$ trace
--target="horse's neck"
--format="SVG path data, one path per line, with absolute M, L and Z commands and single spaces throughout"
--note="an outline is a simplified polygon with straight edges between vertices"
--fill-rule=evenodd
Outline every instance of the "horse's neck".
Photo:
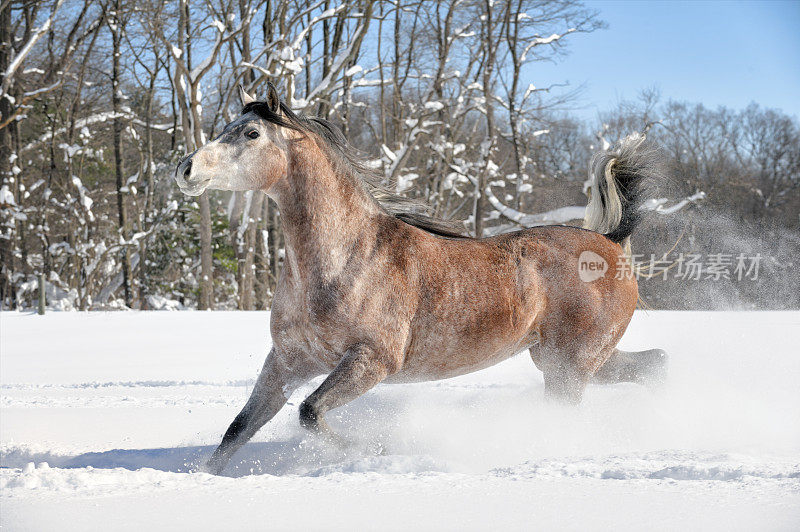
M 324 152 L 310 138 L 296 143 L 290 149 L 289 174 L 276 187 L 275 199 L 280 210 L 286 245 L 286 257 L 291 268 L 301 270 L 312 266 L 319 270 L 338 270 L 345 250 L 374 225 L 370 220 L 377 214 L 381 212 L 375 201 L 358 181 L 358 177 L 339 171 Z

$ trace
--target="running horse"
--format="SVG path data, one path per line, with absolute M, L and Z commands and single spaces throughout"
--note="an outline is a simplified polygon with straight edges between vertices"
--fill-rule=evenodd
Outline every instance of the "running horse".
M 640 220 L 644 183 L 656 176 L 657 162 L 641 136 L 629 136 L 613 150 L 596 155 L 592 164 L 593 191 L 587 210 L 586 229 L 566 226 L 535 227 L 481 239 L 464 236 L 454 226 L 421 213 L 418 206 L 384 189 L 335 126 L 323 119 L 296 115 L 279 97 L 273 84 L 268 85 L 265 101 L 257 101 L 240 88 L 243 111 L 218 137 L 181 160 L 176 170 L 176 182 L 183 193 L 194 197 L 209 189 L 264 192 L 275 201 L 280 210 L 285 238 L 285 259 L 272 304 L 270 327 L 273 343 L 248 402 L 232 422 L 205 468 L 219 475 L 234 453 L 282 408 L 293 391 L 316 376 L 328 376 L 298 407 L 301 426 L 336 439 L 325 419 L 326 412 L 351 402 L 381 382 L 415 382 L 450 378 L 494 365 L 526 349 L 543 374 L 546 397 L 578 404 L 588 382 L 643 381 L 665 369 L 665 355 L 660 349 L 630 354 L 614 349 L 633 316 L 638 297 L 637 281 L 626 264 L 623 247 Z

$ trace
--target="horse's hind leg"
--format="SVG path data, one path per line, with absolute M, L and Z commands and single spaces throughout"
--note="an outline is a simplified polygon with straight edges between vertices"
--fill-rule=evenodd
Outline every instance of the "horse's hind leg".
M 577 349 L 572 346 L 568 348 L 553 346 L 534 346 L 529 349 L 529 353 L 536 367 L 543 373 L 545 388 L 545 395 L 547 399 L 569 404 L 577 404 L 581 402 L 583 393 L 591 375 L 591 370 L 587 368 L 585 363 L 581 363 L 582 357 L 576 356 Z
M 335 437 L 325 420 L 324 416 L 327 412 L 350 402 L 363 394 L 386 378 L 389 372 L 387 364 L 378 357 L 373 350 L 363 345 L 359 345 L 349 350 L 337 366 L 323 382 L 300 406 L 299 412 L 301 425 L 305 428 L 331 437 Z
M 666 377 L 668 358 L 666 352 L 660 349 L 654 349 L 638 352 L 626 352 L 614 348 L 611 357 L 598 369 L 593 378 L 595 383 L 607 384 L 623 382 L 632 382 L 642 384 L 656 384 L 664 381 Z
M 282 359 L 273 348 L 268 355 L 249 399 L 244 407 L 230 425 L 223 437 L 221 442 L 206 465 L 206 470 L 211 473 L 218 474 L 223 470 L 234 453 L 252 438 L 259 429 L 277 414 L 284 405 L 293 391 L 311 377 L 300 376 L 289 370 Z

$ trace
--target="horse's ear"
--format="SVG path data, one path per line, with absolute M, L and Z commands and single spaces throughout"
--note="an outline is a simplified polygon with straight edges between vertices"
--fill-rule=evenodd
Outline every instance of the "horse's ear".
M 276 114 L 279 114 L 280 106 L 280 99 L 278 95 L 276 87 L 270 82 L 267 82 L 267 87 L 266 102 L 270 111 Z
M 239 84 L 238 87 L 239 96 L 243 107 L 250 103 L 256 101 L 254 97 L 247 93 L 241 84 Z

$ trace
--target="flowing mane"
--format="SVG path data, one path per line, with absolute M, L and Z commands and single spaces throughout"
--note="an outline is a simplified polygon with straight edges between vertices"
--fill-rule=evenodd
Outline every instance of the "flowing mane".
M 319 137 L 330 150 L 330 154 L 340 162 L 342 167 L 357 179 L 385 211 L 402 221 L 435 235 L 452 238 L 471 238 L 464 234 L 463 227 L 457 222 L 447 221 L 430 215 L 430 207 L 423 203 L 392 192 L 387 186 L 381 183 L 381 176 L 367 165 L 362 155 L 351 146 L 338 127 L 324 119 L 294 113 L 284 102 L 280 103 L 281 114 L 273 113 L 266 102 L 255 101 L 245 105 L 242 110 L 242 114 L 252 111 L 267 122 L 283 127 L 307 133 L 311 133 Z

